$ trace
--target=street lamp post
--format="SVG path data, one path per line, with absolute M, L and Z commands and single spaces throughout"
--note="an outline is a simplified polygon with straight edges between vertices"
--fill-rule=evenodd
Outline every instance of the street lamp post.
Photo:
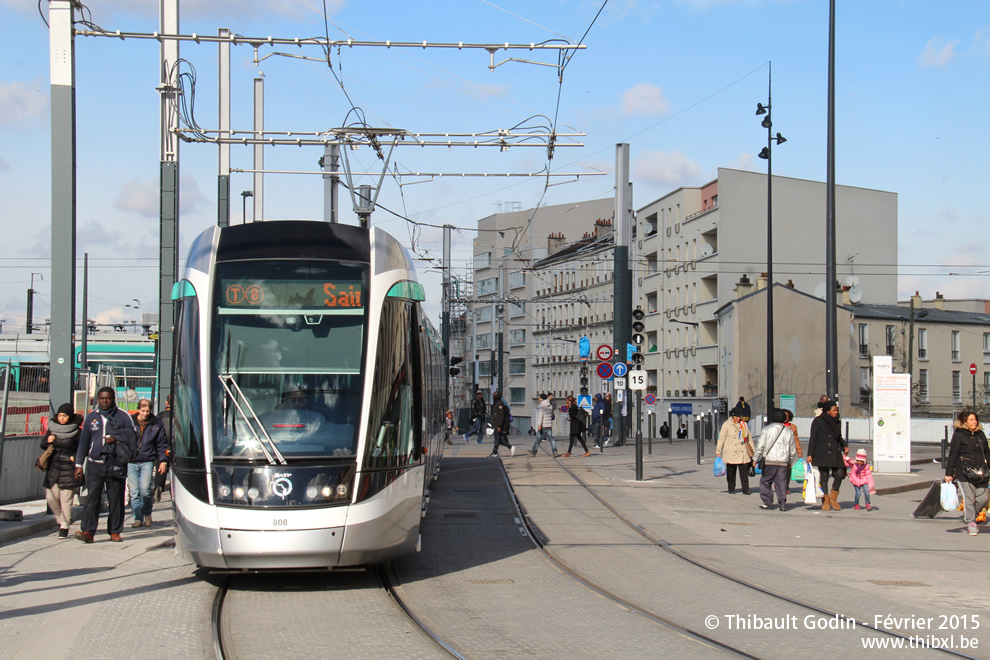
M 774 142 L 779 145 L 787 140 L 778 132 L 775 137 L 772 132 L 771 107 L 771 96 L 772 80 L 768 63 L 768 101 L 766 105 L 758 103 L 756 115 L 766 115 L 760 124 L 767 129 L 768 142 L 766 147 L 757 155 L 767 161 L 767 270 L 767 386 L 765 418 L 769 420 L 771 411 L 775 403 L 774 379 L 773 305 L 772 201 L 772 146 Z
M 241 192 L 242 200 L 242 224 L 246 224 L 246 201 L 248 197 L 253 197 L 253 192 L 249 190 L 246 190 Z

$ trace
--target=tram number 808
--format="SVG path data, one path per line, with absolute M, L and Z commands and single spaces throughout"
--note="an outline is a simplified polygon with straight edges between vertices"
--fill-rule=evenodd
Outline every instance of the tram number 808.
M 273 519 L 273 523 L 272 523 L 274 527 L 288 527 L 288 520 L 283 518 L 277 518 Z

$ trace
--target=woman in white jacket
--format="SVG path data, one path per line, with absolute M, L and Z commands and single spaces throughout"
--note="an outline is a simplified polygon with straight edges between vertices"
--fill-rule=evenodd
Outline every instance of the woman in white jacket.
M 773 504 L 773 489 L 776 488 L 779 511 L 786 511 L 787 483 L 790 477 L 791 466 L 797 459 L 797 452 L 794 435 L 786 424 L 786 411 L 779 409 L 772 409 L 770 417 L 771 423 L 764 427 L 757 442 L 753 459 L 757 462 L 764 460 L 760 482 L 761 509 L 769 509 Z

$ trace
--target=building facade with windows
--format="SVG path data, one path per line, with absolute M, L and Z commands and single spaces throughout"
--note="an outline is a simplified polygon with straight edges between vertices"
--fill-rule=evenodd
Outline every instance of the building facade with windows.
M 537 357 L 533 340 L 534 333 L 544 321 L 537 308 L 541 300 L 536 290 L 546 291 L 549 284 L 541 279 L 545 274 L 534 270 L 533 265 L 582 235 L 595 232 L 596 222 L 613 218 L 614 198 L 607 198 L 493 214 L 478 221 L 478 238 L 474 240 L 473 296 L 469 306 L 465 363 L 471 376 L 469 383 L 484 392 L 487 402 L 497 387 L 498 339 L 501 334 L 504 366 L 502 380 L 503 396 L 512 409 L 515 431 L 525 433 L 528 429 L 537 394 L 533 367 Z M 558 274 L 557 287 L 574 280 L 575 274 L 568 272 Z
M 733 401 L 744 395 L 757 415 L 765 409 L 766 371 L 766 318 L 756 318 L 740 329 L 751 342 L 753 370 L 744 379 L 725 380 L 725 352 L 740 349 L 720 334 L 720 322 L 715 312 L 736 298 L 737 289 L 745 293 L 764 283 L 767 260 L 767 178 L 765 174 L 720 168 L 718 178 L 701 187 L 682 187 L 639 209 L 633 230 L 634 302 L 647 311 L 646 367 L 650 389 L 658 394 L 660 411 L 674 402 L 697 404 L 698 410 L 707 410 L 717 396 Z M 839 286 L 856 288 L 860 301 L 878 303 L 896 301 L 897 227 L 897 194 L 848 186 L 836 186 L 836 246 Z M 775 176 L 773 180 L 774 281 L 810 295 L 825 296 L 825 183 Z M 775 301 L 775 326 L 791 311 Z M 775 333 L 775 353 L 788 350 Z M 824 362 L 815 368 L 824 373 Z

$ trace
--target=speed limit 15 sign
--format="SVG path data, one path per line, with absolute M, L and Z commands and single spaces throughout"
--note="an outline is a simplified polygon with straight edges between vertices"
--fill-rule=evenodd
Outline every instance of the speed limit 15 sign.
M 647 386 L 646 370 L 634 370 L 629 372 L 627 376 L 628 386 L 630 390 L 645 390 Z

